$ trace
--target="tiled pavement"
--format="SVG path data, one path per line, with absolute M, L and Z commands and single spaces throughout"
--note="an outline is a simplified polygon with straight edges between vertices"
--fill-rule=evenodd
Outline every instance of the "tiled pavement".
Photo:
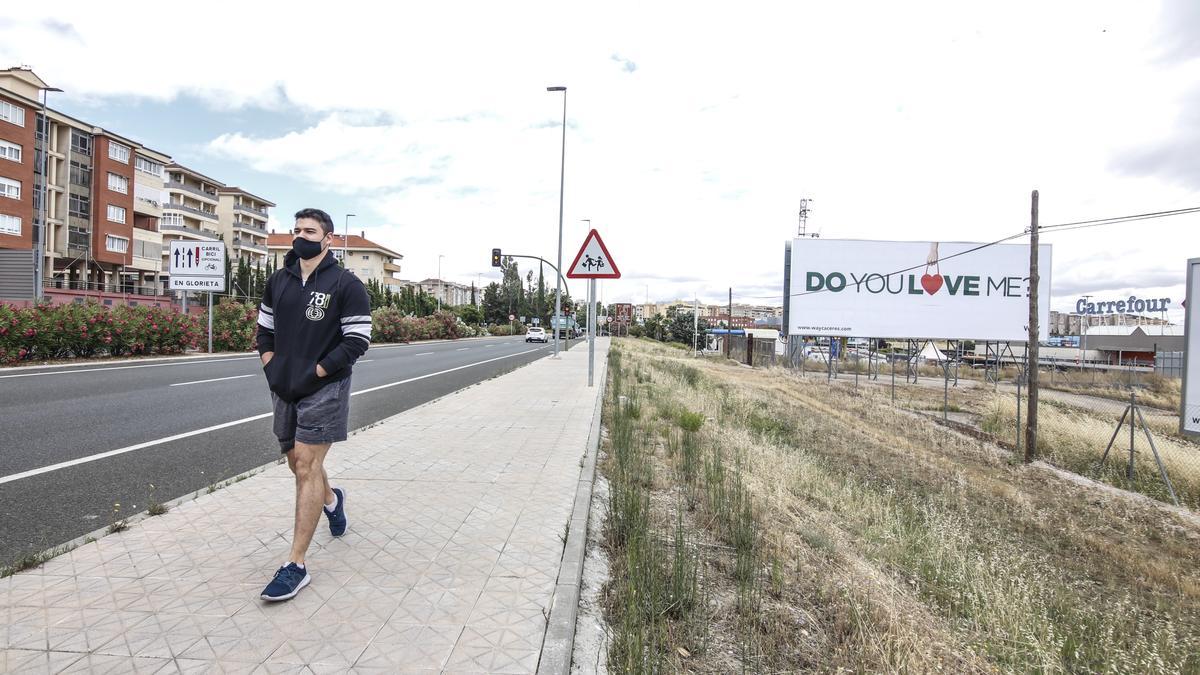
M 290 602 L 271 604 L 257 597 L 288 552 L 294 483 L 282 464 L 224 489 L 175 506 L 168 514 L 139 521 L 128 530 L 80 547 L 37 568 L 0 580 L 0 672 L 264 672 L 372 672 L 523 673 L 537 668 L 584 452 L 602 387 L 586 387 L 587 350 L 577 347 L 554 361 L 549 358 L 401 414 L 334 446 L 326 466 L 334 483 L 346 487 L 349 531 L 335 540 L 322 520 L 307 559 L 314 581 Z M 607 355 L 607 339 L 597 342 L 597 363 Z

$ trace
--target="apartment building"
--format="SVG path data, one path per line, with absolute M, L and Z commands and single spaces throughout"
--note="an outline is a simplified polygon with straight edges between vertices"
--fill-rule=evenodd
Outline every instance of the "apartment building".
M 227 188 L 224 184 L 171 161 L 170 156 L 136 141 L 40 105 L 46 91 L 55 91 L 29 69 L 13 68 L 0 71 L 0 298 L 26 302 L 35 296 L 35 253 L 39 241 L 44 241 L 43 262 L 46 296 L 55 303 L 79 300 L 83 292 L 110 305 L 115 299 L 104 294 L 163 295 L 167 288 L 167 242 L 176 239 L 209 241 L 223 239 L 236 254 L 257 255 L 265 262 L 267 209 L 274 204 L 238 188 Z M 217 213 L 226 202 L 229 216 L 223 219 Z M 153 299 L 153 303 L 170 304 L 167 297 Z
M 472 304 L 472 288 L 471 284 L 465 284 L 434 278 L 428 278 L 414 284 L 421 290 L 439 300 L 442 306 L 457 306 Z M 476 289 L 474 302 L 477 306 L 482 304 L 482 292 Z
M 267 244 L 269 211 L 275 204 L 238 187 L 222 187 L 217 189 L 218 197 L 217 213 L 220 232 L 227 244 L 232 263 L 235 267 L 238 260 L 245 260 L 251 267 L 266 266 L 269 253 Z
M 35 219 L 34 196 L 36 192 L 35 169 L 38 165 L 35 138 L 41 94 L 48 85 L 30 71 L 11 69 L 0 73 L 0 297 L 30 297 L 34 286 L 34 253 L 38 223 Z
M 157 231 L 158 209 L 152 205 L 156 177 L 138 174 L 138 166 L 148 168 L 167 160 L 167 156 L 132 140 L 50 109 L 44 111 L 38 100 L 49 87 L 30 70 L 15 68 L 0 72 L 0 248 L 33 252 L 43 242 L 43 267 L 47 287 L 130 293 L 161 272 L 161 239 Z M 4 277 L 34 280 L 34 258 L 7 258 Z M 4 296 L 30 300 L 34 294 L 24 291 Z M 144 201 L 134 199 L 141 188 Z M 44 238 L 41 230 L 44 217 L 46 224 Z
M 334 234 L 332 251 L 336 259 L 344 261 L 344 266 L 351 271 L 365 283 L 373 279 L 397 292 L 403 284 L 395 275 L 400 273 L 403 255 L 382 245 L 365 238 L 365 231 L 358 235 L 349 235 L 348 240 L 342 234 Z M 283 266 L 284 257 L 291 250 L 294 237 L 291 233 L 272 233 L 267 235 L 268 256 L 272 269 L 278 269 Z

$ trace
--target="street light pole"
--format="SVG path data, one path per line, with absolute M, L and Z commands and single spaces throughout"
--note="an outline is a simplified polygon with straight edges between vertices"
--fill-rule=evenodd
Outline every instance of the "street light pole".
M 560 176 L 560 200 L 557 255 L 557 269 L 562 270 L 562 241 L 563 219 L 563 199 L 565 180 L 565 151 L 567 96 L 567 88 L 563 86 L 546 87 L 548 92 L 563 92 L 563 110 Z M 562 329 L 561 298 L 561 277 L 556 282 L 554 340 L 553 358 L 558 358 L 559 346 L 559 334 Z
M 349 234 L 348 225 L 348 221 L 350 217 L 356 217 L 356 214 L 346 214 L 345 219 L 344 233 L 343 250 L 343 267 L 348 269 L 348 238 Z

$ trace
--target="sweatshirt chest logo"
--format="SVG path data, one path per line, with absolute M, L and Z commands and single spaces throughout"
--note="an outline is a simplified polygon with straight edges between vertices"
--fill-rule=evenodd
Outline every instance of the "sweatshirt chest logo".
M 312 321 L 321 321 L 324 317 L 326 311 L 329 307 L 331 299 L 331 294 L 318 292 L 309 292 L 309 299 L 305 314 L 306 318 Z

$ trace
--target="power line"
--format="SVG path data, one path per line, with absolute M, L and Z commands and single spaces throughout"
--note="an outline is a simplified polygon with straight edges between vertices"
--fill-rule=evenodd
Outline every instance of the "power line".
M 1194 213 L 1200 213 L 1200 207 L 1188 207 L 1179 209 L 1106 218 L 1079 221 L 1040 226 L 1038 231 L 1044 231 L 1079 229 L 1109 224 L 1115 224 L 1183 215 Z

